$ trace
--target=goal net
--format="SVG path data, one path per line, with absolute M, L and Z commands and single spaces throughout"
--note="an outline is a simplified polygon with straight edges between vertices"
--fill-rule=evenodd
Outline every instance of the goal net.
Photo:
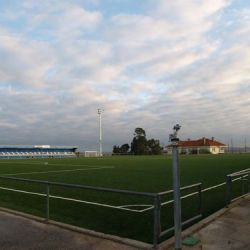
M 98 155 L 99 155 L 97 151 L 85 151 L 84 154 L 85 157 L 98 157 Z

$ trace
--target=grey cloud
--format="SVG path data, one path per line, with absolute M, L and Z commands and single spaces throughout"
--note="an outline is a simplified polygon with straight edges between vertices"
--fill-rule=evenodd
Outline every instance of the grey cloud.
M 229 29 L 215 38 L 211 34 L 213 29 L 224 24 L 220 12 L 229 6 L 227 1 L 206 2 L 200 6 L 194 0 L 190 6 L 180 0 L 174 3 L 173 16 L 164 14 L 169 12 L 170 8 L 165 1 L 159 1 L 160 9 L 149 9 L 145 15 L 127 14 L 121 13 L 107 19 L 101 14 L 101 10 L 88 11 L 77 6 L 78 2 L 69 10 L 65 9 L 68 5 L 64 2 L 58 6 L 52 6 L 50 1 L 46 1 L 47 6 L 52 10 L 42 16 L 41 10 L 46 5 L 33 5 L 31 1 L 26 7 L 32 12 L 33 8 L 38 8 L 37 13 L 26 18 L 31 21 L 26 30 L 32 31 L 39 28 L 41 24 L 50 24 L 53 11 L 60 10 L 62 16 L 68 16 L 62 22 L 56 21 L 48 31 L 54 33 L 52 40 L 39 42 L 20 30 L 18 34 L 5 27 L 5 37 L 0 45 L 0 53 L 4 60 L 0 65 L 0 110 L 1 116 L 0 129 L 3 143 L 26 144 L 78 144 L 84 149 L 98 149 L 98 120 L 96 109 L 100 107 L 104 108 L 103 123 L 105 150 L 111 150 L 113 144 L 130 143 L 134 128 L 140 126 L 145 128 L 149 137 L 159 138 L 166 145 L 173 123 L 180 122 L 183 127 L 181 133 L 182 138 L 205 136 L 214 136 L 226 141 L 235 135 L 242 137 L 249 133 L 249 80 L 250 54 L 246 22 L 239 22 L 236 29 Z M 77 18 L 70 23 L 75 12 L 82 16 L 78 22 Z M 97 37 L 88 37 L 88 32 L 99 32 Z M 86 26 L 81 26 L 85 19 L 90 23 Z M 24 9 L 22 15 L 28 15 Z M 234 37 L 240 33 L 239 39 Z M 194 11 L 200 14 L 194 16 Z M 229 38 L 230 42 L 225 45 Z

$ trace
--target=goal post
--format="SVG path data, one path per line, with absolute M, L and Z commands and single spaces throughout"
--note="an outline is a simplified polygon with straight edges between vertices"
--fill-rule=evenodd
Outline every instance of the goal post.
M 99 155 L 97 151 L 85 151 L 84 154 L 85 157 L 98 157 Z

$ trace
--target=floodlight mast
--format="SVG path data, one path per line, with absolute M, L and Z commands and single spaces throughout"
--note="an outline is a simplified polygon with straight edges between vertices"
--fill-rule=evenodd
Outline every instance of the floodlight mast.
M 99 156 L 103 156 L 102 149 L 102 114 L 104 110 L 99 108 L 98 110 L 97 108 L 97 112 L 99 116 Z
M 173 179 L 173 184 L 174 204 L 174 219 L 175 239 L 175 250 L 181 250 L 181 229 L 182 231 L 181 224 L 181 208 L 180 187 L 180 175 L 179 160 L 178 143 L 179 139 L 177 136 L 179 130 L 180 130 L 181 126 L 177 123 L 173 128 L 174 133 L 169 135 L 169 140 L 171 141 L 172 145 L 172 159 Z

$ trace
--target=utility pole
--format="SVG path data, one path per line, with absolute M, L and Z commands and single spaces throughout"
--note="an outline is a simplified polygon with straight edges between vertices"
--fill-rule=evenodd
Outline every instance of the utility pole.
M 245 144 L 245 154 L 247 151 L 247 143 L 246 136 L 244 140 Z
M 178 146 L 179 138 L 177 137 L 177 133 L 180 129 L 182 127 L 178 124 L 176 124 L 173 128 L 173 134 L 170 134 L 169 138 L 172 144 L 172 159 L 173 179 L 173 184 L 174 204 L 174 219 L 175 239 L 175 250 L 181 250 L 182 245 L 181 232 L 182 228 L 181 223 L 181 208 L 180 187 L 180 176 L 179 157 Z
M 102 149 L 102 114 L 104 110 L 99 108 L 98 110 L 97 108 L 97 112 L 99 116 L 99 156 L 103 156 Z

